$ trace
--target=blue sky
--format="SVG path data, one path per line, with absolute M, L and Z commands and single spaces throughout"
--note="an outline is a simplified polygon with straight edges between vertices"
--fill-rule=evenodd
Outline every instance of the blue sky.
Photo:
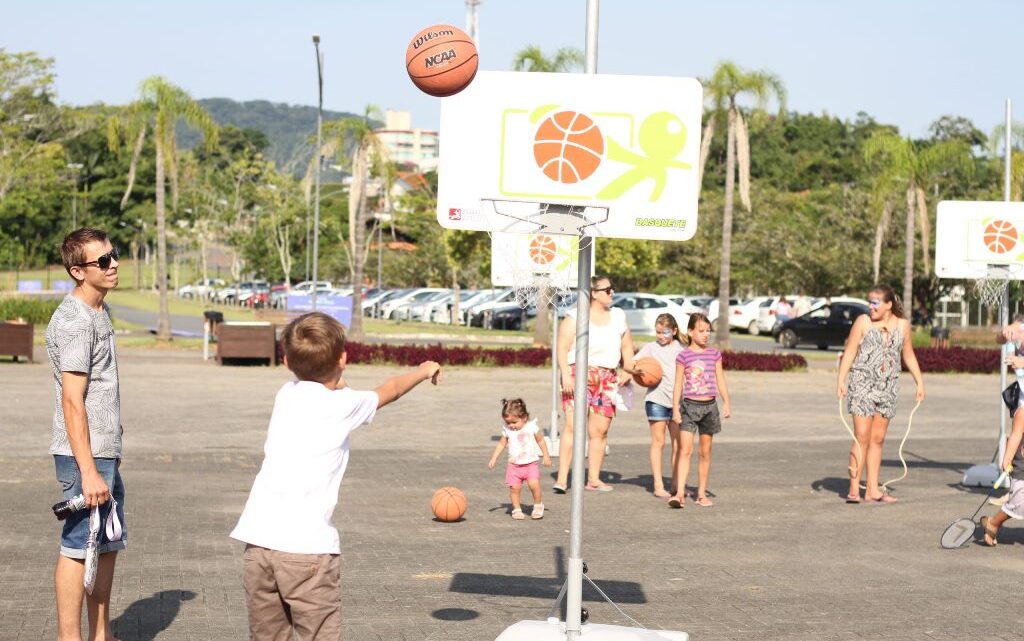
M 710 2 L 693 0 L 605 0 L 601 3 L 598 69 L 601 73 L 691 76 L 706 76 L 717 61 L 730 58 L 743 66 L 774 71 L 787 85 L 790 109 L 852 118 L 861 110 L 914 136 L 924 136 L 930 123 L 946 113 L 966 116 L 987 133 L 1003 118 L 1004 99 L 1013 98 L 1020 121 L 1024 119 L 1024 78 L 1018 62 L 1017 31 L 1024 22 L 1024 4 L 1013 0 L 882 0 L 747 0 Z M 404 51 L 409 38 L 423 26 L 444 22 L 465 26 L 465 0 L 212 1 L 180 0 L 173 3 L 122 0 L 21 2 L 6 4 L 0 30 L 0 46 L 10 51 L 31 50 L 55 58 L 60 101 L 73 104 L 124 103 L 132 99 L 142 78 L 160 73 L 198 98 L 262 99 L 295 104 L 316 104 L 316 69 L 311 34 L 320 33 L 325 57 L 325 109 L 361 112 L 366 104 L 412 111 L 414 126 L 437 128 L 440 102 L 415 90 L 404 72 Z M 584 47 L 585 0 L 484 0 L 479 9 L 481 69 L 508 70 L 516 51 L 531 43 L 550 51 L 562 46 Z

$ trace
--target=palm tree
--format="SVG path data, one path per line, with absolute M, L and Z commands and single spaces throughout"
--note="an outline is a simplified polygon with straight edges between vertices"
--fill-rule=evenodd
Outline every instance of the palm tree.
M 750 190 L 750 150 L 747 126 L 737 103 L 738 98 L 747 94 L 755 99 L 755 114 L 765 109 L 769 100 L 774 96 L 778 102 L 780 118 L 785 112 L 786 91 L 781 79 L 768 71 L 748 71 L 729 61 L 723 61 L 715 68 L 710 78 L 703 82 L 707 98 L 712 106 L 704 129 L 700 153 L 698 180 L 702 181 L 709 151 L 717 120 L 723 117 L 727 119 L 726 167 L 720 276 L 718 293 L 719 305 L 717 341 L 724 350 L 729 344 L 729 308 L 731 265 L 731 246 L 733 222 L 733 204 L 736 174 L 738 168 L 740 199 L 745 210 L 751 211 Z
M 537 45 L 529 45 L 516 53 L 512 67 L 514 71 L 541 72 L 565 72 L 577 70 L 583 67 L 584 61 L 584 54 L 577 49 L 570 47 L 559 48 L 551 58 L 547 57 Z
M 902 191 L 906 204 L 903 298 L 905 305 L 912 306 L 915 237 L 915 219 L 920 223 L 922 240 L 922 255 L 925 273 L 930 273 L 930 222 L 925 188 L 934 183 L 942 173 L 959 170 L 969 172 L 973 170 L 969 146 L 963 140 L 947 140 L 919 148 L 910 140 L 889 131 L 877 131 L 866 141 L 864 149 L 865 159 L 876 168 L 876 202 L 881 201 L 883 209 L 876 230 L 874 273 L 875 281 L 879 278 L 881 243 L 891 219 L 892 207 L 890 197 Z
M 352 178 L 348 196 L 349 235 L 348 243 L 353 286 L 352 303 L 352 320 L 349 332 L 353 340 L 361 340 L 363 334 L 362 321 L 362 295 L 365 265 L 368 254 L 366 239 L 366 225 L 368 190 L 371 174 L 382 178 L 381 197 L 386 199 L 392 182 L 393 168 L 389 160 L 387 148 L 374 131 L 373 120 L 381 120 L 380 109 L 373 105 L 367 105 L 362 118 L 349 118 L 326 125 L 325 130 L 333 140 L 333 148 L 340 154 L 345 141 L 351 141 L 353 151 L 350 159 L 341 159 L 350 167 Z
M 157 283 L 159 295 L 159 312 L 156 336 L 159 341 L 168 341 L 172 338 L 167 297 L 166 200 L 166 181 L 169 176 L 172 193 L 172 211 L 178 207 L 178 181 L 175 127 L 182 120 L 200 131 L 207 145 L 211 147 L 217 144 L 218 128 L 210 115 L 183 90 L 157 75 L 143 80 L 140 86 L 140 98 L 119 116 L 115 116 L 108 121 L 108 144 L 114 150 L 120 149 L 122 137 L 133 142 L 133 154 L 129 168 L 127 188 L 121 202 L 121 210 L 126 206 L 133 188 L 139 160 L 147 133 L 151 130 L 155 148 L 155 208 L 157 240 Z
M 539 72 L 568 72 L 582 69 L 584 62 L 584 55 L 580 50 L 570 47 L 564 47 L 557 49 L 552 57 L 547 57 L 537 45 L 529 45 L 516 53 L 512 67 L 516 71 Z M 550 346 L 551 340 L 551 312 L 550 305 L 542 305 L 542 301 L 550 300 L 550 293 L 545 289 L 538 293 L 537 314 L 533 340 L 534 346 Z

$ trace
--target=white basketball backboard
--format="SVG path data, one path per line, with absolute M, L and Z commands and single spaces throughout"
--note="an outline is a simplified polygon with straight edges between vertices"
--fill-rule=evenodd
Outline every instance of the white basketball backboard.
M 438 220 L 442 226 L 454 229 L 526 233 L 533 232 L 663 240 L 688 240 L 696 231 L 699 185 L 697 181 L 703 93 L 700 83 L 690 78 L 513 72 L 480 72 L 467 90 L 442 100 L 439 160 Z
M 936 240 L 935 269 L 937 278 L 978 279 L 987 277 L 991 267 L 1002 267 L 1006 270 L 999 270 L 1013 280 L 1024 280 L 1024 202 L 974 201 L 941 201 L 938 206 L 936 224 Z
M 494 287 L 516 287 L 524 276 L 544 275 L 548 278 L 551 285 L 563 289 L 575 288 L 578 274 L 579 236 L 549 234 L 542 232 L 531 234 L 519 234 L 496 232 L 492 235 L 491 281 Z

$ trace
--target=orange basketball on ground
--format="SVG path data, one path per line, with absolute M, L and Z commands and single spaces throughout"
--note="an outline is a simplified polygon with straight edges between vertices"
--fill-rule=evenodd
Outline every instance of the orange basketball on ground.
M 468 86 L 475 76 L 478 68 L 479 59 L 476 46 L 470 37 L 462 30 L 451 25 L 434 25 L 422 30 L 412 38 L 407 48 L 406 59 L 407 72 L 415 85 L 421 90 L 433 96 L 441 97 L 453 95 Z
M 537 234 L 531 239 L 528 250 L 531 260 L 538 265 L 548 265 L 554 260 L 557 254 L 557 247 L 553 238 L 545 234 Z
M 1013 250 L 1017 243 L 1019 235 L 1015 226 L 1007 220 L 995 220 L 986 227 L 983 234 L 983 240 L 988 250 L 993 253 L 1002 254 Z
M 587 115 L 572 111 L 560 111 L 544 120 L 538 128 L 535 137 L 533 150 L 536 163 L 547 177 L 561 183 L 574 183 L 584 180 L 593 174 L 600 165 L 605 148 L 603 135 L 594 121 Z
M 662 368 L 658 361 L 652 357 L 645 357 L 637 360 L 636 367 L 642 371 L 633 375 L 633 379 L 637 384 L 648 388 L 657 386 L 661 381 L 663 374 Z
M 465 496 L 462 491 L 454 487 L 444 487 L 439 489 L 434 493 L 431 504 L 432 511 L 436 518 L 443 522 L 456 522 L 464 516 L 467 506 L 467 501 Z

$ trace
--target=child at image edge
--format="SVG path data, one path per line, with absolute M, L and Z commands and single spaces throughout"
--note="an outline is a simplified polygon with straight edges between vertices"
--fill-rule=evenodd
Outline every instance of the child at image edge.
M 677 494 L 669 499 L 669 507 L 685 508 L 685 488 L 693 436 L 699 433 L 698 486 L 696 504 L 702 507 L 710 507 L 714 504 L 707 495 L 707 485 L 711 462 L 713 436 L 721 431 L 721 421 L 716 399 L 720 395 L 722 399 L 721 417 L 730 418 L 731 406 L 723 369 L 721 353 L 716 349 L 708 346 L 712 326 L 706 315 L 695 313 L 690 315 L 687 325 L 688 346 L 679 353 L 676 359 L 676 372 L 673 390 L 673 420 L 680 425 L 680 440 L 677 475 Z
M 230 536 L 245 543 L 243 580 L 250 624 L 250 638 L 255 641 L 289 639 L 339 639 L 341 635 L 339 535 L 331 522 L 349 455 L 349 434 L 355 429 L 372 421 L 378 409 L 396 400 L 426 379 L 437 385 L 442 371 L 436 362 L 424 362 L 414 371 L 388 379 L 374 391 L 359 391 L 349 388 L 342 377 L 346 364 L 344 326 L 325 314 L 314 312 L 291 321 L 283 333 L 285 364 L 298 379 L 284 384 L 276 396 L 264 449 L 265 457 L 242 514 Z
M 509 449 L 509 457 L 506 469 L 505 482 L 509 488 L 512 507 L 511 517 L 515 520 L 525 519 L 521 504 L 521 490 L 524 480 L 532 492 L 534 503 L 531 515 L 534 520 L 543 518 L 545 508 L 541 500 L 538 460 L 542 453 L 544 466 L 552 466 L 546 443 L 541 435 L 536 420 L 530 420 L 524 400 L 517 399 L 502 399 L 502 435 L 491 456 L 488 468 L 493 469 L 501 452 L 507 444 Z

